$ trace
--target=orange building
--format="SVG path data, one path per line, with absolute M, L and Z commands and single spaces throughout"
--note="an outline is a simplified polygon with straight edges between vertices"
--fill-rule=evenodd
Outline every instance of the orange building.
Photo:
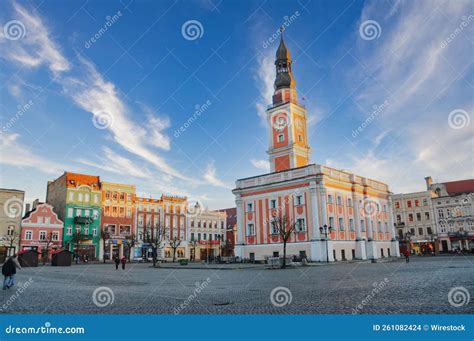
M 395 238 L 390 192 L 387 185 L 381 182 L 356 175 L 344 170 L 339 170 L 309 162 L 310 148 L 308 141 L 306 108 L 298 101 L 292 69 L 291 55 L 282 38 L 276 54 L 276 75 L 272 105 L 267 110 L 267 121 L 270 128 L 268 153 L 272 173 L 238 180 L 233 191 L 236 197 L 237 223 L 237 242 L 235 246 L 235 256 L 253 260 L 263 260 L 269 257 L 283 255 L 283 240 L 279 234 L 275 217 L 282 216 L 295 225 L 295 231 L 291 235 L 287 248 L 287 255 L 307 258 L 314 261 L 326 261 L 360 259 L 372 259 L 390 256 L 399 256 L 398 243 Z

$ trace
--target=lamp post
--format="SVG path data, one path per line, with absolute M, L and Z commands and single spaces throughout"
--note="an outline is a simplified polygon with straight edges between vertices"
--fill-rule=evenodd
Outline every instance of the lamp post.
M 411 236 L 412 236 L 411 232 L 407 232 L 406 231 L 405 238 L 407 249 L 410 253 L 411 255 L 411 242 L 410 244 Z
M 329 227 L 325 224 L 324 226 L 319 228 L 320 230 L 321 235 L 324 235 L 326 242 L 326 248 L 327 258 L 327 262 L 329 262 L 329 258 L 328 241 L 328 234 L 331 233 L 332 229 L 332 228 L 330 225 Z

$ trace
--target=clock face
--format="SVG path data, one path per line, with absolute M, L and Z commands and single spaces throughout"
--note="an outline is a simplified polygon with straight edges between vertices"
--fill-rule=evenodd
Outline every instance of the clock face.
M 286 117 L 282 116 L 278 116 L 274 122 L 274 128 L 278 131 L 283 131 L 286 126 L 288 125 Z

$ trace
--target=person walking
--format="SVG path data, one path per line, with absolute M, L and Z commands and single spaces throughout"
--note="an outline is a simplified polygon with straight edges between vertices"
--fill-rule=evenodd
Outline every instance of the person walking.
M 410 252 L 407 250 L 406 249 L 404 256 L 405 254 L 406 259 L 406 263 L 409 263 L 410 257 Z
M 127 261 L 125 256 L 123 256 L 120 261 L 121 261 L 123 271 L 124 269 L 125 271 L 125 267 L 126 261 Z
M 120 263 L 120 259 L 119 256 L 115 256 L 114 259 L 115 264 L 116 268 L 117 271 Z
M 9 257 L 7 261 L 4 264 L 2 268 L 2 274 L 4 275 L 3 290 L 13 287 L 15 283 L 14 280 L 16 272 L 16 268 L 21 269 L 21 267 L 18 261 L 17 256 L 16 254 L 11 257 Z

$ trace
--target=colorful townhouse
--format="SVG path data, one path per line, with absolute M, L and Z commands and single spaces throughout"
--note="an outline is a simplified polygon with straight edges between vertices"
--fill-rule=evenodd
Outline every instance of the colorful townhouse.
M 26 213 L 21 223 L 21 227 L 20 250 L 36 250 L 41 258 L 45 253 L 49 256 L 46 258 L 50 261 L 52 252 L 62 247 L 64 224 L 58 217 L 51 205 L 44 203 L 38 203 L 36 201 L 32 210 Z
M 137 234 L 135 220 L 135 205 L 136 187 L 133 185 L 114 183 L 101 181 L 102 199 L 101 222 L 101 231 L 104 231 L 107 235 L 105 242 L 105 249 L 103 252 L 105 259 L 111 259 L 115 256 L 123 257 L 128 247 L 132 248 L 132 240 L 136 239 Z
M 98 259 L 100 250 L 101 204 L 101 199 L 102 195 L 100 177 L 69 172 L 66 172 L 55 180 L 48 182 L 47 191 L 46 202 L 54 207 L 54 210 L 60 220 L 64 221 L 63 242 L 63 246 L 68 250 L 76 253 L 80 256 L 86 255 L 91 260 Z
M 235 246 L 235 255 L 242 258 L 261 262 L 269 257 L 279 257 L 283 255 L 283 240 L 279 232 L 280 221 L 286 220 L 293 231 L 287 245 L 287 256 L 295 256 L 315 261 L 327 261 L 361 259 L 374 259 L 400 255 L 394 227 L 392 213 L 391 192 L 385 183 L 357 175 L 347 171 L 310 163 L 310 147 L 308 141 L 308 133 L 306 107 L 298 100 L 292 69 L 291 55 L 282 38 L 276 53 L 276 74 L 272 104 L 266 110 L 269 129 L 269 147 L 268 151 L 271 173 L 237 180 L 234 192 L 236 200 L 237 220 L 237 242 Z

